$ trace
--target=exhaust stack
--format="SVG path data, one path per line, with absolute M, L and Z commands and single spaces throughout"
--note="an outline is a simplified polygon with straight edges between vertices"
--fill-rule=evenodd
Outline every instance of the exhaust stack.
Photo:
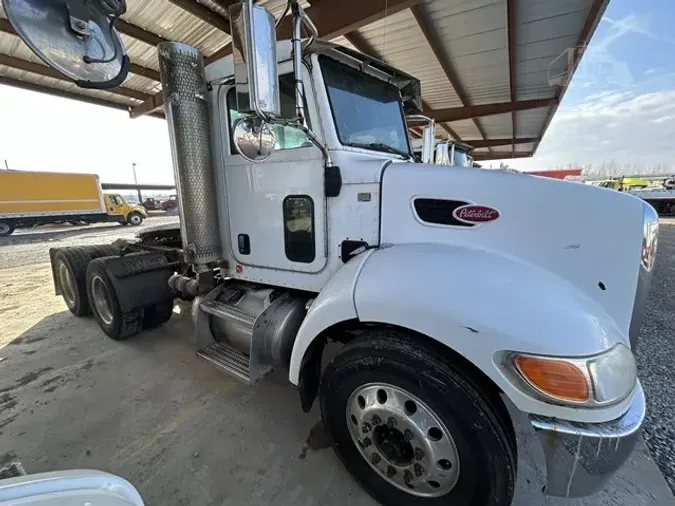
M 179 201 L 180 222 L 185 261 L 195 264 L 198 271 L 208 271 L 208 265 L 221 259 L 221 249 L 215 189 L 215 180 L 212 159 L 210 128 L 203 59 L 200 51 L 188 45 L 174 42 L 158 44 L 159 65 L 166 117 L 169 127 L 173 163 Z

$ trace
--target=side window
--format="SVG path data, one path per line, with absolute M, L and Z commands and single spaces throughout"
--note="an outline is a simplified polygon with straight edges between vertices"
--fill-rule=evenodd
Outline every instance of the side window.
M 115 205 L 120 205 L 121 203 L 121 202 L 120 198 L 116 195 L 111 195 L 109 198 L 112 204 Z
M 299 196 L 289 196 L 284 199 L 283 206 L 284 235 L 286 256 L 289 260 L 297 262 L 311 263 L 315 258 L 314 215 L 314 205 L 312 199 L 308 196 L 301 195 Z
M 278 125 L 272 125 L 276 136 L 275 150 L 280 150 L 297 148 L 311 146 L 311 142 L 303 132 L 297 128 Z M 294 79 L 293 74 L 285 74 L 279 77 L 280 99 L 281 110 L 283 118 L 291 118 L 295 116 L 295 106 Z M 240 113 L 237 109 L 236 90 L 233 88 L 228 91 L 226 99 L 228 110 L 230 126 L 230 151 L 232 155 L 237 153 L 233 140 L 232 134 L 235 122 L 246 114 Z

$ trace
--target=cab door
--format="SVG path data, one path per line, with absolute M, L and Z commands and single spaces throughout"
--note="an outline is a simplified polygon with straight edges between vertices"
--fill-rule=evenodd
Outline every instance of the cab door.
M 112 194 L 106 194 L 105 197 L 106 210 L 108 215 L 113 216 L 125 216 L 125 202 L 120 195 Z
M 242 115 L 236 110 L 236 96 L 234 86 L 219 93 L 220 105 L 225 111 L 229 126 L 224 142 L 227 201 L 230 224 L 230 242 L 235 260 L 242 265 L 310 273 L 322 271 L 326 263 L 326 209 L 324 191 L 324 162 L 322 153 L 300 129 L 284 126 L 273 126 L 276 137 L 275 151 L 266 161 L 251 163 L 238 154 L 231 137 L 232 126 Z M 279 78 L 282 114 L 287 118 L 295 115 L 294 79 L 291 61 L 279 65 Z M 311 78 L 303 67 L 308 122 L 318 135 L 320 130 L 318 114 L 312 98 Z

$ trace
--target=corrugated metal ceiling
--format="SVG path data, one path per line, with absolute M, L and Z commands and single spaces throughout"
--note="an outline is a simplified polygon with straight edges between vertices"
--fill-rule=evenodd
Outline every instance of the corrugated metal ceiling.
M 439 126 L 437 134 L 445 138 L 448 129 L 462 141 L 491 141 L 504 143 L 475 151 L 485 156 L 508 156 L 515 152 L 532 154 L 539 143 L 510 143 L 513 138 L 542 138 L 556 105 L 540 104 L 512 113 L 511 97 L 520 102 L 554 98 L 558 102 L 564 90 L 550 84 L 550 72 L 557 74 L 570 70 L 566 52 L 575 57 L 574 48 L 580 41 L 585 43 L 592 34 L 609 0 L 363 0 L 372 9 L 382 3 L 379 15 L 367 17 L 374 22 L 349 25 L 352 32 L 336 38 L 335 42 L 369 52 L 421 80 L 424 104 L 432 113 L 463 107 L 465 117 Z M 0 76 L 27 83 L 127 105 L 132 107 L 151 100 L 161 90 L 156 78 L 158 69 L 156 47 L 135 34 L 122 33 L 122 39 L 135 69 L 127 78 L 118 93 L 80 89 L 66 81 L 40 74 L 42 62 L 12 33 L 5 20 L 0 28 L 0 58 L 20 59 L 18 68 L 0 63 Z M 208 57 L 230 44 L 230 35 L 178 5 L 193 3 L 198 9 L 208 9 L 226 24 L 227 6 L 234 0 L 127 0 L 128 10 L 122 19 L 130 25 L 165 39 L 182 41 L 199 48 Z M 358 10 L 362 3 L 343 0 L 315 0 L 323 8 L 334 2 L 335 18 L 345 17 L 340 11 L 345 2 Z M 471 118 L 474 106 L 498 104 L 503 107 L 495 114 Z M 285 0 L 259 1 L 277 15 L 285 8 Z M 403 7 L 388 11 L 391 5 L 404 3 Z M 301 5 L 311 8 L 312 1 L 303 1 Z M 510 62 L 513 58 L 514 63 L 512 84 Z M 0 7 L 0 18 L 7 17 Z M 515 34 L 515 40 L 510 40 L 509 33 Z M 24 61 L 34 66 L 25 68 Z

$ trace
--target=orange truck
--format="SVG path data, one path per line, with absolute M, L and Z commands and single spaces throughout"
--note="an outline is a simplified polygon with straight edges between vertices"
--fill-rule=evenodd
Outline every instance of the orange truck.
M 143 206 L 130 204 L 120 195 L 103 193 L 97 174 L 14 171 L 0 171 L 0 236 L 9 236 L 16 228 L 24 228 L 53 223 L 85 224 L 99 222 L 118 222 L 123 225 L 140 225 L 147 216 Z

